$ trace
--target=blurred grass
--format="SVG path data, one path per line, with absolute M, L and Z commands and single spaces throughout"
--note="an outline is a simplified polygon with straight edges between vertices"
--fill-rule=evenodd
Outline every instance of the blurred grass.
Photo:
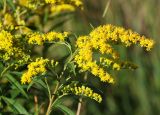
M 122 57 L 121 58 L 125 60 L 129 60 L 135 62 L 139 67 L 136 71 L 125 70 L 118 73 L 114 73 L 119 76 L 117 76 L 117 82 L 115 86 L 110 86 L 103 89 L 105 93 L 104 94 L 104 100 L 102 105 L 98 104 L 94 102 L 89 102 L 84 105 L 85 109 L 82 108 L 82 113 L 86 115 L 160 115 L 160 68 L 159 70 L 160 63 L 159 58 L 160 60 L 160 46 L 159 42 L 160 32 L 160 0 L 111 0 L 108 10 L 104 18 L 102 16 L 108 0 L 86 0 L 85 3 L 85 10 L 81 13 L 75 13 L 72 18 L 72 20 L 63 25 L 65 30 L 73 31 L 78 35 L 84 35 L 88 33 L 92 30 L 91 24 L 94 28 L 95 27 L 101 24 L 111 24 L 126 27 L 124 28 L 129 28 L 143 35 L 150 37 L 154 39 L 156 43 L 154 49 L 150 52 L 146 52 L 139 47 L 132 47 L 128 49 L 123 48 L 119 49 L 121 53 Z

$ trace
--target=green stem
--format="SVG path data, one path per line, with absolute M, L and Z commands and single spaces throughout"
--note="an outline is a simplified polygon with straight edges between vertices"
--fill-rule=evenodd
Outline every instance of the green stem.
M 47 86 L 49 98 L 50 101 L 51 99 L 51 93 L 47 80 L 47 78 L 45 78 L 45 82 Z
M 6 7 L 7 5 L 6 0 L 3 0 L 3 4 L 4 4 L 3 9 L 3 13 L 4 15 L 6 11 Z
M 80 96 L 78 105 L 76 115 L 80 115 L 80 113 L 82 105 L 82 100 L 83 102 L 82 96 L 81 98 Z M 85 72 L 84 78 L 85 82 L 87 80 L 88 72 Z
M 38 115 L 38 98 L 35 94 L 34 98 L 35 106 L 35 115 Z
M 49 104 L 47 110 L 46 115 L 50 115 L 50 114 L 52 110 L 52 106 L 55 99 L 55 95 L 57 91 L 60 84 L 60 82 L 57 82 L 56 86 L 54 90 L 53 95 L 50 94 L 51 99 L 49 100 Z
M 8 71 L 11 66 L 13 66 L 13 64 L 10 65 L 4 69 L 1 73 L 0 77 L 1 77 Z

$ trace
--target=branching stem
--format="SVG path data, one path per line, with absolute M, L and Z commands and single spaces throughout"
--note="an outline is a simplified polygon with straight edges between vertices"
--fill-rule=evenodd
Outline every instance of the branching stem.
M 7 2 L 6 0 L 3 0 L 3 5 L 4 3 L 3 10 L 3 14 L 5 14 L 7 5 L 6 1 Z
M 82 100 L 83 102 L 82 97 L 81 98 L 80 96 L 78 105 L 76 115 L 80 115 L 80 113 L 82 105 Z M 87 80 L 88 72 L 85 72 L 84 78 L 85 82 Z
M 52 106 L 55 99 L 55 95 L 57 91 L 60 84 L 59 81 L 58 81 L 54 90 L 53 94 L 54 95 L 50 94 L 51 99 L 50 97 L 49 104 L 47 110 L 46 115 L 50 115 L 50 114 L 52 110 Z

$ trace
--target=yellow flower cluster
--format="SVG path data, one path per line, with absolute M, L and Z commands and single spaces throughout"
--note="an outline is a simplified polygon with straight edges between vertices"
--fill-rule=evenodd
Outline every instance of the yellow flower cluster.
M 78 7 L 82 5 L 83 5 L 82 0 L 45 0 L 46 3 L 57 4 L 65 4 L 65 3 L 74 5 Z
M 18 0 L 19 4 L 22 6 L 26 7 L 30 9 L 35 9 L 37 7 L 35 2 L 37 2 L 37 0 L 36 1 L 34 0 Z
M 47 3 L 55 4 L 57 1 L 61 1 L 59 0 L 45 0 L 46 4 Z
M 0 33 L 0 51 L 6 52 L 5 53 L 4 55 L 0 55 L 0 58 L 4 58 L 2 59 L 7 60 L 9 59 L 12 54 L 13 56 L 13 47 L 12 49 L 13 45 L 13 37 L 9 32 L 2 30 Z
M 91 88 L 84 86 L 76 86 L 76 84 L 73 85 L 75 86 L 68 85 L 64 87 L 62 91 L 64 94 L 67 93 L 72 93 L 76 95 L 89 97 L 89 98 L 93 99 L 98 102 L 100 103 L 102 100 L 102 98 L 100 94 L 94 92 Z
M 103 40 L 103 42 L 112 42 L 110 41 L 116 42 L 120 42 L 124 44 L 125 46 L 129 46 L 133 44 L 140 44 L 141 47 L 145 47 L 148 52 L 153 46 L 154 45 L 154 41 L 150 39 L 145 37 L 146 36 L 142 36 L 137 33 L 132 31 L 133 30 L 127 30 L 121 27 L 119 27 L 111 25 L 103 25 L 105 26 L 101 26 L 97 28 L 90 33 L 90 37 L 92 38 L 92 41 L 97 42 L 95 41 Z
M 31 44 L 35 44 L 42 45 L 44 42 L 49 41 L 47 42 L 58 41 L 64 41 L 66 37 L 67 37 L 69 33 L 67 32 L 62 33 L 56 32 L 55 32 L 51 31 L 53 32 L 49 32 L 45 34 L 35 33 L 31 33 L 27 35 L 28 43 Z
M 58 13 L 64 11 L 75 11 L 76 7 L 78 7 L 82 8 L 83 2 L 82 4 L 82 0 L 45 0 L 45 2 L 51 4 L 51 11 L 54 13 Z
M 45 67 L 47 63 L 49 60 L 48 59 L 38 58 L 37 58 L 35 62 L 31 62 L 28 66 L 28 70 L 23 74 L 21 78 L 21 82 L 22 84 L 29 83 L 31 82 L 32 78 L 33 77 L 39 74 L 42 74 L 46 72 L 46 68 Z
M 20 7 L 18 7 L 15 9 L 15 13 L 9 12 L 5 13 L 4 15 L 0 20 L 0 21 L 2 25 L 2 27 L 3 29 L 12 31 L 19 26 L 16 25 L 22 25 L 20 26 L 25 25 L 25 23 L 23 19 L 20 19 L 18 15 L 16 15 L 20 13 Z
M 4 25 L 9 25 L 9 26 L 13 25 L 14 21 L 13 15 L 12 17 L 11 14 L 7 13 L 6 13 L 3 20 L 4 20 L 3 24 L 4 22 Z
M 12 46 L 14 45 L 12 45 L 13 43 L 13 36 L 11 35 L 12 34 L 4 30 L 3 29 L 0 33 L 0 50 L 9 51 L 10 51 Z
M 38 5 L 41 5 L 42 6 L 46 4 L 51 4 L 51 11 L 54 13 L 58 13 L 64 11 L 75 11 L 75 10 L 77 7 L 82 8 L 83 2 L 82 4 L 82 0 L 45 0 L 41 1 L 37 0 L 18 0 L 18 4 L 21 6 L 23 6 L 30 9 L 36 9 Z
M 106 72 L 105 72 L 103 68 L 101 68 L 97 65 L 96 61 L 93 61 L 93 50 L 92 52 L 93 48 L 94 47 L 92 46 L 96 44 L 93 44 L 88 40 L 90 40 L 89 36 L 81 36 L 83 37 L 79 37 L 76 44 L 77 44 L 78 49 L 79 47 L 78 52 L 74 59 L 75 61 L 82 70 L 83 71 L 90 71 L 93 75 L 97 76 L 102 80 L 100 81 L 106 82 L 106 81 L 110 83 L 114 83 L 114 81 L 112 77 Z M 110 50 L 109 48 L 108 50 Z
M 97 64 L 96 59 L 94 62 L 93 57 L 94 50 L 97 50 L 102 54 L 112 55 L 113 61 L 108 58 L 105 60 L 103 60 L 106 64 L 107 62 L 109 67 L 112 64 L 113 69 L 118 70 L 122 69 L 121 68 L 119 64 L 114 62 L 114 61 L 113 60 L 118 60 L 119 59 L 119 55 L 117 51 L 113 49 L 113 48 L 111 44 L 116 44 L 120 42 L 126 46 L 130 46 L 130 45 L 139 43 L 142 46 L 140 47 L 145 47 L 147 51 L 148 51 L 152 48 L 154 43 L 153 40 L 151 40 L 134 32 L 130 30 L 125 30 L 124 28 L 118 27 L 111 25 L 103 25 L 105 26 L 101 26 L 95 29 L 87 36 L 82 36 L 78 38 L 76 43 L 78 50 L 78 52 L 74 59 L 75 61 L 82 70 L 83 71 L 89 71 L 94 75 L 100 78 L 101 81 L 110 83 L 114 83 L 114 79 L 101 67 Z
M 70 12 L 75 11 L 75 7 L 69 4 L 63 4 L 61 5 L 56 5 L 51 7 L 51 12 L 55 13 L 59 13 L 65 11 L 72 11 Z
M 29 59 L 29 56 L 24 53 L 21 48 L 15 47 L 14 40 L 15 39 L 14 36 L 13 37 L 11 33 L 4 30 L 3 30 L 1 31 L 0 32 L 0 49 L 1 53 L 0 58 L 1 58 L 6 61 L 12 58 L 19 59 L 18 61 L 21 63 L 23 61 L 21 60 L 26 61 Z

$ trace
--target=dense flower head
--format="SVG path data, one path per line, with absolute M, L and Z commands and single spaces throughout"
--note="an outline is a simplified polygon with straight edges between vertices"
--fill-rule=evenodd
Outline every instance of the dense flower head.
M 72 11 L 70 12 L 74 11 L 76 11 L 74 10 L 78 7 L 82 9 L 83 7 L 82 8 L 83 5 L 82 0 L 46 0 L 44 1 L 48 4 L 51 4 L 51 11 L 54 13 L 59 13 L 65 11 Z
M 29 59 L 29 55 L 28 55 L 24 53 L 22 48 L 18 47 L 17 46 L 16 48 L 17 44 L 15 44 L 15 38 L 10 32 L 4 30 L 0 31 L 0 55 L 1 53 L 0 58 L 1 58 L 6 61 L 12 59 L 10 58 L 18 60 L 19 64 L 20 63 L 23 61 L 21 60 L 26 61 Z
M 83 5 L 82 0 L 41 0 L 43 1 L 35 0 L 18 0 L 18 4 L 23 7 L 25 7 L 31 9 L 36 9 L 34 10 L 38 9 L 39 6 L 43 6 L 47 4 L 51 6 L 51 12 L 54 13 L 59 13 L 65 11 L 71 11 L 71 12 L 76 10 L 76 8 L 82 8 L 80 9 L 84 8 L 82 7 Z
M 67 32 L 59 33 L 61 32 L 54 32 L 53 31 L 43 34 L 38 33 L 34 32 L 35 33 L 29 33 L 26 37 L 28 41 L 29 44 L 36 44 L 41 45 L 45 42 L 61 41 L 64 41 L 66 37 L 67 37 L 69 33 Z
M 38 58 L 37 58 L 35 62 L 31 62 L 28 66 L 28 70 L 23 74 L 21 78 L 21 82 L 22 84 L 29 83 L 31 82 L 33 77 L 39 74 L 42 74 L 46 72 L 46 67 L 45 67 L 47 63 L 49 60 L 48 59 Z
M 11 50 L 11 49 L 13 45 L 13 36 L 11 35 L 12 34 L 4 30 L 3 29 L 0 33 L 0 50 L 6 50 L 4 51 L 10 50 Z
M 77 84 L 74 84 L 74 86 L 68 85 L 63 88 L 62 92 L 65 94 L 68 93 L 66 94 L 71 93 L 72 93 L 79 96 L 85 96 L 95 100 L 96 101 L 100 103 L 102 100 L 102 98 L 100 94 L 96 93 L 90 88 L 83 85 L 81 86 L 77 86 Z
M 137 33 L 130 30 L 127 30 L 121 27 L 117 27 L 112 25 L 106 25 L 98 27 L 91 32 L 88 36 L 80 36 L 77 40 L 76 45 L 78 49 L 78 52 L 74 59 L 75 61 L 81 69 L 83 71 L 89 71 L 94 75 L 100 78 L 101 81 L 110 83 L 114 83 L 114 79 L 111 76 L 105 69 L 105 67 L 109 67 L 112 66 L 112 69 L 116 70 L 120 70 L 122 68 L 122 64 L 124 66 L 132 67 L 127 65 L 129 64 L 127 63 L 120 63 L 119 57 L 119 53 L 113 48 L 112 44 L 119 44 L 121 43 L 122 45 L 129 46 L 133 44 L 140 44 L 140 46 L 146 48 L 147 52 L 148 51 L 153 47 L 154 43 L 154 41 L 143 36 L 141 36 Z M 100 55 L 100 59 L 99 60 L 95 60 L 93 58 L 94 51 L 98 51 L 100 54 L 104 54 L 108 56 L 106 57 Z M 97 63 L 97 61 L 101 62 L 99 63 Z
M 81 71 L 89 71 L 94 75 L 100 78 L 101 80 L 101 81 L 105 82 L 108 81 L 110 83 L 114 83 L 114 81 L 112 77 L 102 68 L 98 65 L 97 65 L 96 61 L 93 60 L 93 50 L 92 52 L 93 47 L 91 43 L 92 42 L 87 41 L 89 40 L 89 37 L 87 36 L 81 36 L 83 37 L 79 37 L 77 41 L 77 45 L 79 49 L 78 48 L 78 52 L 74 59 L 75 61 L 81 69 Z
M 75 11 L 75 7 L 69 4 L 64 4 L 60 5 L 56 5 L 51 7 L 51 11 L 55 13 L 55 12 L 58 13 L 62 12 L 63 11 Z
M 127 30 L 121 27 L 119 27 L 111 25 L 103 25 L 105 26 L 100 26 L 94 30 L 90 33 L 90 37 L 91 37 L 93 41 L 103 40 L 103 42 L 112 42 L 110 41 L 116 42 L 120 42 L 124 44 L 125 46 L 129 46 L 133 44 L 140 44 L 140 46 L 146 48 L 147 52 L 148 51 L 153 47 L 154 43 L 154 41 L 149 38 L 147 38 L 144 36 L 139 35 L 138 33 L 134 32 L 131 30 Z
M 0 55 L 0 58 L 4 58 L 2 59 L 6 60 L 10 59 L 10 56 L 13 55 L 13 36 L 11 35 L 12 34 L 4 30 L 3 29 L 0 33 L 0 51 L 5 53 L 2 54 L 4 55 Z
M 58 4 L 70 4 L 74 5 L 78 7 L 82 5 L 83 5 L 82 0 L 45 0 L 46 3 L 50 3 L 55 5 Z

